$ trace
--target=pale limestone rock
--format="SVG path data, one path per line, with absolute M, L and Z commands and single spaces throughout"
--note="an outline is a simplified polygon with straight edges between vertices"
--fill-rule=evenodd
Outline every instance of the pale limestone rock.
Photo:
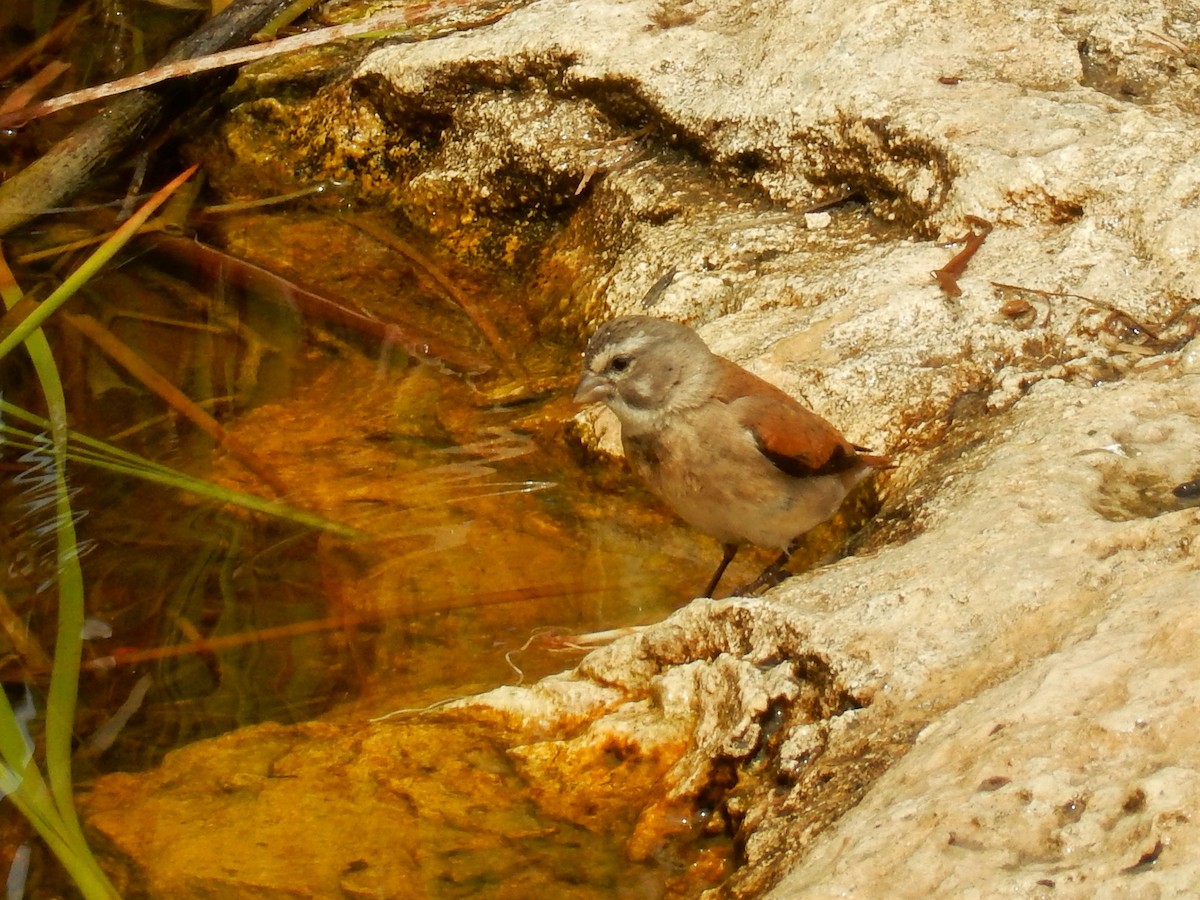
M 738 799 L 755 817 L 742 889 L 755 893 L 792 867 L 771 896 L 1038 896 L 1051 881 L 1068 896 L 1121 895 L 1127 886 L 1180 894 L 1197 876 L 1188 848 L 1196 830 L 1186 813 L 1200 779 L 1191 700 L 1200 687 L 1200 665 L 1191 659 L 1200 513 L 1172 497 L 1171 487 L 1195 473 L 1200 435 L 1200 378 L 1181 370 L 1179 353 L 1160 368 L 1094 389 L 1050 380 L 1039 384 L 997 423 L 991 434 L 953 464 L 927 468 L 921 476 L 936 480 L 914 511 L 921 533 L 870 557 L 850 559 L 790 581 L 766 599 L 695 602 L 666 622 L 590 656 L 578 671 L 608 683 L 631 671 L 653 683 L 672 659 L 723 651 L 758 659 L 775 655 L 821 656 L 824 682 L 837 684 L 861 709 L 790 720 L 774 765 L 798 784 L 790 794 L 749 789 Z M 888 732 L 926 724 L 913 749 L 805 854 L 797 835 L 810 834 L 805 777 L 847 746 L 885 745 Z M 823 788 L 836 795 L 839 779 L 860 776 L 828 765 Z M 1159 863 L 1136 867 L 1161 842 Z M 798 667 L 810 681 L 814 669 L 807 661 Z

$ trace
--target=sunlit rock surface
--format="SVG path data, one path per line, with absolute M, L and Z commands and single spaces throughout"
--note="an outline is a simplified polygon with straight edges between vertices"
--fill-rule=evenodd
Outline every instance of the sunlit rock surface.
M 486 27 L 372 52 L 355 73 L 318 92 L 242 98 L 225 127 L 223 151 L 237 172 L 310 179 L 357 178 L 363 197 L 401 212 L 464 258 L 523 266 L 545 328 L 579 336 L 607 314 L 634 311 L 664 272 L 675 270 L 650 312 L 690 321 L 720 351 L 800 396 L 858 442 L 896 455 L 900 468 L 880 478 L 884 508 L 850 557 L 792 580 L 763 599 L 694 602 L 665 622 L 592 653 L 574 673 L 464 701 L 455 714 L 505 724 L 507 764 L 539 810 L 582 830 L 625 823 L 634 860 L 670 836 L 730 830 L 742 855 L 725 889 L 745 896 L 1183 896 L 1200 883 L 1197 616 L 1200 514 L 1171 491 L 1200 473 L 1200 352 L 1194 339 L 1200 290 L 1200 82 L 1195 5 L 845 2 L 739 4 L 538 0 Z M 91 820 L 160 884 L 156 846 L 121 838 L 120 776 L 99 782 Z M 972 215 L 994 224 L 949 297 L 930 276 L 961 248 Z M 589 415 L 584 433 L 612 447 L 612 422 Z M 810 204 L 851 195 L 828 219 L 804 215 Z

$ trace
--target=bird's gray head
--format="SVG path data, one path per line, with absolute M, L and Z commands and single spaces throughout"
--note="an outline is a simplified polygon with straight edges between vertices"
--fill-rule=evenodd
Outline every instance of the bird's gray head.
M 651 426 L 662 414 L 700 404 L 709 396 L 714 375 L 713 355 L 700 337 L 687 326 L 645 315 L 616 318 L 599 328 L 592 337 L 584 354 L 583 373 L 573 398 L 579 403 L 605 402 L 618 417 L 626 434 L 635 433 Z

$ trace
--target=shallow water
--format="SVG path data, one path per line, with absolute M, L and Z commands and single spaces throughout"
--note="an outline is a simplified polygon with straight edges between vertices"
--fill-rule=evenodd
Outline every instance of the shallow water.
M 127 665 L 150 666 L 172 703 L 194 701 L 196 693 L 221 692 L 212 671 L 253 663 L 258 689 L 234 703 L 225 725 L 303 716 L 355 693 L 330 671 L 363 686 L 387 671 L 404 697 L 497 683 L 518 677 L 504 654 L 519 650 L 540 627 L 584 631 L 658 618 L 686 597 L 691 543 L 681 529 L 666 546 L 644 540 L 660 516 L 637 494 L 604 493 L 570 458 L 562 432 L 572 372 L 546 374 L 534 387 L 455 373 L 323 328 L 312 330 L 298 316 L 251 308 L 258 300 L 187 289 L 210 305 L 201 314 L 171 295 L 182 289 L 162 271 L 126 267 L 95 282 L 92 303 L 75 308 L 103 318 L 112 332 L 196 400 L 213 408 L 231 436 L 254 453 L 287 489 L 281 500 L 362 532 L 350 539 L 207 504 L 183 494 L 83 469 L 71 473 L 91 590 L 90 615 L 111 625 L 112 637 L 91 643 L 96 656 L 116 656 L 115 679 Z M 75 334 L 64 332 L 57 343 L 74 374 L 69 391 L 81 413 L 71 422 L 76 429 L 229 486 L 271 497 L 269 487 Z M 317 622 L 312 633 L 254 642 L 254 631 Z M 247 642 L 204 660 L 202 640 L 241 634 Z M 9 485 L 13 524 L 33 526 L 20 485 Z M 534 654 L 527 661 L 532 671 L 562 666 Z M 559 347 L 543 353 L 567 357 Z
M 460 313 L 413 279 L 410 291 L 379 285 L 393 306 L 358 291 L 371 316 L 394 316 L 489 361 L 488 373 L 463 373 L 433 358 L 421 362 L 396 344 L 306 315 L 288 302 L 193 272 L 140 247 L 91 285 L 70 311 L 92 316 L 145 361 L 214 413 L 235 442 L 250 450 L 282 494 L 149 392 L 76 330 L 57 323 L 49 329 L 67 386 L 72 428 L 223 485 L 282 501 L 357 531 L 351 537 L 261 515 L 78 465 L 70 469 L 91 621 L 77 722 L 77 777 L 150 768 L 176 747 L 259 722 L 358 721 L 570 668 L 583 654 L 572 637 L 660 619 L 695 593 L 716 557 L 716 547 L 673 522 L 621 472 L 582 468 L 565 433 L 577 350 L 539 338 L 524 321 L 514 296 L 468 288 L 521 350 L 523 373 L 509 373 Z M 31 462 L 8 452 L 0 492 L 9 565 L 4 593 L 42 647 L 53 647 L 54 598 L 50 511 L 30 489 Z M 240 236 L 262 249 L 297 229 L 316 244 L 346 236 L 344 220 L 322 233 L 310 216 L 244 219 Z M 620 838 L 614 834 L 592 842 L 608 879 L 662 882 L 667 869 L 619 874 Z M 45 690 L 45 674 L 15 653 L 7 654 L 6 681 Z M 305 280 L 320 287 L 348 277 L 346 255 L 324 270 L 308 264 Z M 6 398 L 17 402 L 30 386 L 20 361 L 5 362 Z M 552 882 L 554 851 L 578 855 L 578 836 L 566 845 L 552 837 L 538 840 Z M 320 256 L 297 239 L 280 270 Z M 382 265 L 374 256 L 359 258 L 366 268 Z

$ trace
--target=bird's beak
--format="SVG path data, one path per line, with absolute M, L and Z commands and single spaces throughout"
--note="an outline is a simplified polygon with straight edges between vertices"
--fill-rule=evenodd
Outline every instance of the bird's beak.
M 580 404 L 588 404 L 607 400 L 612 394 L 612 387 L 608 381 L 595 373 L 585 372 L 577 385 L 574 396 L 574 402 Z

